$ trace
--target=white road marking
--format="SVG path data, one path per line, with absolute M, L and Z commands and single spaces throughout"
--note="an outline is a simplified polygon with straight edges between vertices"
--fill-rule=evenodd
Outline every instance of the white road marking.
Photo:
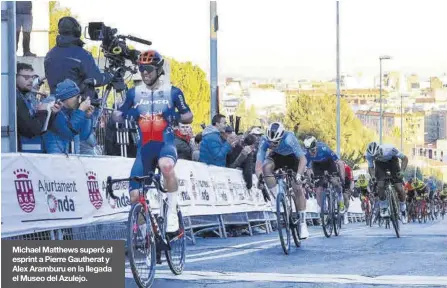
M 274 247 L 276 246 L 282 249 L 277 237 L 276 239 L 268 240 L 270 242 L 275 242 L 269 244 L 263 245 L 258 247 L 248 248 L 241 251 L 237 251 L 230 253 L 211 256 L 196 258 L 190 259 L 188 254 L 186 257 L 186 266 L 189 263 L 201 262 L 203 261 L 212 260 L 237 256 L 243 255 Z M 344 230 L 345 235 L 350 235 L 350 233 L 365 230 L 370 227 L 363 227 L 361 228 L 357 228 L 350 230 Z M 321 232 L 317 234 L 312 235 L 307 239 L 302 241 L 304 246 L 306 241 L 310 238 L 324 237 Z M 164 267 L 168 265 L 164 259 L 163 264 L 156 266 L 159 267 Z M 296 247 L 291 239 L 291 249 L 293 252 L 293 247 Z M 300 249 L 299 247 L 295 249 Z M 343 229 L 342 232 L 343 234 Z
M 228 248 L 219 249 L 210 251 L 206 251 L 206 252 L 187 255 L 187 258 L 201 256 L 223 252 L 231 250 L 245 247 L 250 246 L 257 244 L 267 243 L 274 242 L 278 242 L 278 236 L 276 235 L 275 239 L 273 239 L 258 241 L 241 244 L 227 247 Z M 345 234 L 347 232 L 351 232 L 360 230 L 364 230 L 367 229 L 363 227 L 359 227 L 357 228 L 349 229 L 345 230 Z M 323 235 L 319 230 L 318 234 L 312 235 L 308 238 L 315 238 L 315 237 Z M 258 248 L 253 248 L 256 249 L 260 249 Z M 275 232 L 272 233 L 276 233 L 276 230 Z M 343 229 L 342 232 L 343 234 Z
M 274 241 L 278 242 L 278 239 L 272 239 L 268 240 L 258 241 L 246 243 L 232 246 L 230 246 L 227 248 L 219 249 L 195 254 L 187 255 L 188 258 L 191 257 L 203 256 L 206 255 L 218 253 L 240 248 L 249 246 L 257 244 L 273 242 Z
M 170 270 L 159 270 L 155 277 L 161 279 L 182 280 L 186 281 L 211 280 L 237 281 L 256 282 L 274 282 L 309 283 L 327 283 L 350 284 L 365 284 L 388 285 L 447 285 L 447 277 L 435 276 L 419 276 L 397 275 L 390 275 L 371 277 L 355 275 L 321 274 L 291 274 L 269 273 L 237 272 L 196 271 L 184 271 L 183 274 L 177 276 L 172 274 Z

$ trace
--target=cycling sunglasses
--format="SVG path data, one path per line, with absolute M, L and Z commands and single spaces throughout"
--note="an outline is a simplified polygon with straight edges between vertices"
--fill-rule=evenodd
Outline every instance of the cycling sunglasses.
M 157 69 L 157 67 L 152 65 L 141 65 L 140 67 L 139 65 L 139 70 L 142 74 L 145 71 L 149 73 L 150 73 L 155 70 Z

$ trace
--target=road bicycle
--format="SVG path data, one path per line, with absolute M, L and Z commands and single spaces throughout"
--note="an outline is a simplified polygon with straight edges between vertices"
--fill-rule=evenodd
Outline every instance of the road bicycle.
M 179 221 L 179 230 L 175 233 L 166 233 L 168 204 L 162 193 L 167 193 L 161 183 L 161 174 L 150 173 L 148 176 L 138 177 L 133 177 L 122 179 L 113 179 L 109 176 L 107 179 L 107 194 L 114 199 L 118 199 L 113 192 L 113 184 L 126 181 L 134 181 L 139 183 L 139 201 L 131 206 L 128 217 L 127 229 L 128 233 L 127 238 L 127 254 L 135 281 L 140 288 L 147 288 L 152 286 L 155 276 L 156 264 L 162 264 L 161 259 L 162 250 L 164 251 L 167 262 L 171 271 L 176 275 L 182 274 L 184 268 L 186 255 L 186 241 L 183 217 L 178 205 L 177 208 L 177 213 Z M 154 214 L 149 201 L 146 196 L 149 189 L 157 189 L 157 195 L 160 201 L 160 214 Z
M 288 255 L 290 250 L 291 238 L 293 237 L 296 248 L 301 246 L 300 230 L 299 232 L 300 217 L 297 211 L 297 202 L 293 188 L 293 186 L 296 182 L 296 175 L 294 171 L 286 167 L 283 169 L 279 169 L 271 176 L 263 176 L 266 177 L 274 177 L 278 185 L 278 194 L 276 197 L 276 205 L 277 227 L 281 245 L 285 254 Z M 262 174 L 260 178 L 261 185 L 263 185 L 264 181 Z
M 332 181 L 339 181 L 338 173 L 332 173 L 332 175 L 329 174 L 328 171 L 324 171 L 324 176 L 315 176 L 316 182 L 323 181 L 323 191 L 321 194 L 321 224 L 323 228 L 324 233 L 327 238 L 331 237 L 333 231 L 335 236 L 339 236 L 340 234 L 342 220 L 342 216 L 339 209 L 339 194 L 333 186 Z

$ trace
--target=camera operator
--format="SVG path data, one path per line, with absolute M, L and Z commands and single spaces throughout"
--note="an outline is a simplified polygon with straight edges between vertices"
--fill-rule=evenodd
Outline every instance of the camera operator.
M 67 79 L 71 79 L 82 89 L 82 85 L 85 80 L 89 78 L 94 79 L 94 87 L 103 86 L 111 82 L 113 78 L 113 73 L 101 73 L 95 62 L 91 54 L 83 48 L 84 42 L 80 40 L 82 29 L 77 20 L 72 17 L 62 17 L 58 23 L 58 30 L 59 34 L 56 39 L 57 45 L 46 54 L 44 65 L 46 78 L 50 87 L 51 94 L 55 93 L 57 84 Z
M 54 120 L 46 133 L 43 135 L 46 151 L 51 154 L 56 153 L 75 154 L 79 154 L 80 150 L 80 141 L 87 139 L 91 133 L 92 127 L 92 123 L 91 116 L 94 112 L 94 108 L 91 104 L 90 99 L 87 97 L 84 101 L 80 96 L 80 90 L 74 81 L 67 79 L 57 85 L 55 95 L 56 99 L 62 106 L 61 111 L 56 115 Z
M 51 107 L 51 109 L 47 109 L 49 104 L 42 103 L 37 99 L 36 94 L 33 90 L 39 87 L 33 87 L 33 81 L 39 77 L 34 74 L 34 70 L 31 65 L 23 63 L 17 63 L 16 88 L 16 95 L 17 99 L 16 103 L 17 107 L 17 117 L 18 141 L 18 152 L 40 153 L 44 152 L 42 142 L 42 131 L 49 113 L 56 113 L 60 110 L 60 106 L 56 104 Z

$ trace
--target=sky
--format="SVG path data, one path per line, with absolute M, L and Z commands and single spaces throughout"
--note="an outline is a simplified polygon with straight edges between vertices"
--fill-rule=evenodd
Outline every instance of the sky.
M 336 77 L 336 0 L 284 1 L 222 0 L 216 2 L 219 19 L 218 44 L 219 76 L 271 77 L 293 79 L 330 79 Z M 341 72 L 356 75 L 373 76 L 379 73 L 379 55 L 390 55 L 393 59 L 382 62 L 384 70 L 398 70 L 407 73 L 415 73 L 424 77 L 441 75 L 447 72 L 447 43 L 446 38 L 447 16 L 447 0 L 392 0 L 340 0 L 340 60 Z M 109 26 L 118 28 L 120 34 L 129 34 L 153 41 L 152 48 L 159 50 L 162 54 L 183 61 L 191 61 L 209 73 L 210 27 L 209 0 L 183 1 L 166 0 L 160 1 L 71 1 L 60 1 L 61 6 L 69 7 L 84 27 L 90 21 L 103 21 Z M 41 14 L 33 17 L 46 18 L 44 8 Z M 139 49 L 149 48 L 142 45 L 135 45 Z

